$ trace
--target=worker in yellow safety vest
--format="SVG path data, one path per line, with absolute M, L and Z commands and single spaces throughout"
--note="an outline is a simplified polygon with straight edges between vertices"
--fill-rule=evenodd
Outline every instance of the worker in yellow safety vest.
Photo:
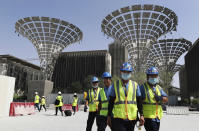
M 76 93 L 74 93 L 72 107 L 74 113 L 72 114 L 75 115 L 76 109 L 78 102 L 78 98 Z
M 34 107 L 38 109 L 38 111 L 40 111 L 39 104 L 40 98 L 38 94 L 38 92 L 35 92 L 34 105 Z
M 62 117 L 63 115 L 62 107 L 63 105 L 63 97 L 61 92 L 59 90 L 58 95 L 56 98 L 55 103 L 55 112 L 56 110 L 55 114 L 56 116 L 58 112 L 58 108 L 60 110 Z
M 167 94 L 163 91 L 163 90 L 158 84 L 159 80 L 158 77 L 158 73 L 159 73 L 156 67 L 151 67 L 146 71 L 147 77 L 147 82 L 142 85 L 141 86 L 140 88 L 142 96 L 143 104 L 143 114 L 145 119 L 145 123 L 144 126 L 146 130 L 147 131 L 159 131 L 160 125 L 160 119 L 161 119 L 163 114 L 162 107 L 162 103 L 166 103 L 168 100 Z
M 46 109 L 46 101 L 45 96 L 42 96 L 40 106 L 40 110 L 38 111 L 41 111 L 42 107 L 46 110 L 44 111 L 48 111 Z
M 142 125 L 144 124 L 144 120 L 142 108 L 142 102 L 140 90 L 139 85 L 135 82 L 131 80 L 131 74 L 133 70 L 132 65 L 127 62 L 125 62 L 120 68 L 121 75 L 121 79 L 116 81 L 114 81 L 113 85 L 112 85 L 109 93 L 110 99 L 109 98 L 108 113 L 107 124 L 111 127 L 113 131 L 134 131 L 135 123 L 136 125 L 138 114 L 138 110 L 140 114 L 140 125 Z M 111 120 L 111 116 L 113 112 L 113 120 Z
M 87 106 L 86 101 L 84 104 L 84 112 L 87 112 L 88 107 Z M 84 92 L 84 100 L 86 100 L 87 96 L 87 92 Z
M 100 89 L 98 86 L 99 81 L 97 77 L 93 77 L 91 81 L 92 83 L 92 89 L 89 89 L 88 93 L 86 94 L 88 94 L 86 100 L 86 105 L 90 106 L 89 107 L 89 113 L 87 122 L 86 131 L 91 131 L 92 129 L 93 124 L 95 119 L 97 116 L 98 106 L 99 102 L 98 101 L 98 97 Z M 97 119 L 96 122 L 97 124 Z
M 100 90 L 98 99 L 99 101 L 99 105 L 98 107 L 100 114 L 97 119 L 98 119 L 97 131 L 105 131 L 106 127 L 107 127 L 107 123 L 108 109 L 108 107 L 109 93 L 110 89 L 112 80 L 111 79 L 112 77 L 110 73 L 108 72 L 104 72 L 102 76 L 104 83 L 104 88 L 103 88 Z

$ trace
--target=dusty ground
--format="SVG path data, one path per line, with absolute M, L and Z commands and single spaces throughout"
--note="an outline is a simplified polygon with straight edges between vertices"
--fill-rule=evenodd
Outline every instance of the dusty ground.
M 24 116 L 12 117 L 8 117 L 0 118 L 0 131 L 85 131 L 88 114 L 81 111 L 77 112 L 75 116 L 69 117 L 64 117 L 60 116 L 60 113 L 58 116 L 54 116 L 54 110 L 50 110 L 46 112 L 42 111 L 43 112 L 36 112 L 36 114 L 34 115 Z M 199 114 L 181 115 L 167 115 L 165 114 L 161 122 L 161 131 L 193 131 L 191 130 L 198 131 L 199 129 Z M 94 122 L 93 131 L 97 131 L 96 125 Z M 107 131 L 110 131 L 109 127 L 108 129 L 107 127 Z M 142 130 L 144 131 L 144 129 L 142 126 Z

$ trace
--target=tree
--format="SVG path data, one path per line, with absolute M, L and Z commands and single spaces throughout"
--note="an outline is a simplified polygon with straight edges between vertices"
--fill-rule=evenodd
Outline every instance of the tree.
M 87 91 L 92 88 L 92 86 L 91 82 L 92 84 L 91 79 L 95 76 L 97 75 L 88 75 L 84 80 L 83 84 L 84 82 L 83 87 L 83 91 Z M 97 76 L 99 80 L 99 87 L 103 88 L 104 86 L 103 79 L 102 78 Z
M 168 93 L 169 87 L 170 89 L 172 82 L 171 84 L 173 77 L 174 73 L 170 71 L 162 70 L 164 71 L 160 71 L 159 73 L 160 83 L 159 84 L 164 90 L 165 91 Z
M 82 93 L 83 92 L 83 88 L 81 83 L 78 81 L 75 82 L 74 81 L 68 89 L 68 92 L 71 93 Z
M 120 78 L 114 75 L 112 78 L 112 82 L 119 80 L 120 80 Z
M 146 82 L 147 77 L 146 79 L 146 73 L 141 71 L 139 72 L 133 72 L 132 75 L 131 80 L 135 81 L 136 82 L 140 85 L 141 85 Z
M 83 91 L 87 91 L 92 88 L 91 81 L 91 80 L 93 76 L 94 75 L 89 75 L 84 79 L 83 86 Z

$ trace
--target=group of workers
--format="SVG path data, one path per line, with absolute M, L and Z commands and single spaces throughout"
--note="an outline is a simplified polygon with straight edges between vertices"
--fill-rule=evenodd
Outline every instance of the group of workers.
M 42 107 L 45 109 L 46 112 L 46 101 L 45 96 L 42 96 L 41 100 L 41 104 L 40 102 L 40 98 L 37 91 L 36 93 L 35 91 L 35 95 L 34 104 L 35 108 L 37 108 L 39 112 L 41 111 Z M 59 114 L 58 113 L 58 109 L 60 111 L 62 116 L 63 116 L 63 112 L 62 108 L 63 104 L 63 97 L 61 92 L 59 91 L 54 104 L 55 106 L 55 115 Z M 72 114 L 75 115 L 77 103 L 78 103 L 78 97 L 76 93 L 74 93 L 72 105 L 72 109 L 74 113 Z M 39 106 L 40 104 L 40 108 Z
M 97 77 L 93 77 L 91 81 L 92 87 L 87 93 L 86 102 L 85 107 L 89 106 L 89 111 L 86 129 L 86 131 L 91 131 L 93 124 L 96 118 L 97 131 L 105 131 L 108 124 L 112 131 L 134 131 L 135 126 L 141 127 L 143 124 L 146 131 L 159 131 L 160 125 L 160 121 L 163 115 L 162 104 L 168 102 L 168 96 L 159 85 L 158 71 L 156 67 L 150 67 L 146 72 L 146 82 L 140 86 L 136 82 L 131 80 L 132 73 L 133 69 L 131 65 L 126 61 L 120 68 L 121 75 L 120 80 L 112 81 L 112 76 L 107 71 L 102 74 L 104 85 L 103 89 L 99 87 L 99 80 Z M 63 104 L 63 96 L 59 90 L 55 103 L 55 115 L 57 115 L 59 109 L 63 117 L 63 112 L 62 108 Z M 42 96 L 41 101 L 40 108 L 39 105 L 40 98 L 37 92 L 35 92 L 35 101 L 34 99 L 35 107 L 40 111 L 42 107 L 46 110 L 46 105 L 45 96 Z M 72 108 L 75 115 L 78 99 L 77 95 L 75 92 L 73 99 Z
M 37 91 L 36 93 L 35 91 L 35 95 L 34 104 L 35 108 L 37 108 L 39 112 L 41 111 L 42 107 L 46 110 L 44 111 L 48 111 L 46 109 L 46 101 L 45 96 L 42 96 L 41 100 L 41 104 L 40 102 L 40 98 Z M 39 106 L 40 104 L 40 108 Z
M 160 121 L 162 117 L 163 113 L 161 104 L 168 102 L 167 94 L 163 90 L 158 84 L 159 81 L 158 76 L 158 71 L 156 67 L 150 67 L 146 72 L 146 76 L 147 82 L 140 86 L 135 82 L 131 80 L 132 73 L 133 69 L 131 65 L 127 62 L 120 67 L 121 79 L 116 81 L 112 81 L 112 76 L 107 72 L 103 73 L 102 77 L 104 84 L 104 88 L 98 87 L 99 81 L 97 77 L 93 77 L 91 81 L 93 88 L 88 91 L 86 101 L 86 107 L 88 104 L 89 110 L 88 118 L 87 122 L 86 131 L 91 131 L 95 119 L 96 119 L 97 131 L 105 131 L 108 124 L 112 131 L 134 131 L 135 125 L 139 126 L 139 127 L 144 125 L 146 131 L 159 131 L 160 125 Z M 136 124 L 138 120 L 140 123 Z

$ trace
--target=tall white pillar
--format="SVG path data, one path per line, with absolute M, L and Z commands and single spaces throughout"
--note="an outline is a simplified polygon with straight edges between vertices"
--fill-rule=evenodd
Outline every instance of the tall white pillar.
M 15 83 L 15 78 L 13 77 L 11 77 L 0 75 L 0 117 L 9 116 L 10 104 L 13 100 L 14 91 Z

